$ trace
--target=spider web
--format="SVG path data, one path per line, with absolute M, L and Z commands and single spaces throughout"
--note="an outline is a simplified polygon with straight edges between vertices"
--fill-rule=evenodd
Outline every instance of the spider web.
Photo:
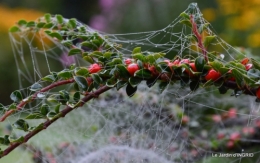
M 110 90 L 99 97 L 89 102 L 83 107 L 77 109 L 28 141 L 24 147 L 14 150 L 23 156 L 16 159 L 15 162 L 25 162 L 31 157 L 36 162 L 46 163 L 50 162 L 77 163 L 112 163 L 121 162 L 128 163 L 133 162 L 137 163 L 180 162 L 210 162 L 214 160 L 212 153 L 222 153 L 226 148 L 230 135 L 237 132 L 242 134 L 241 141 L 248 145 L 238 147 L 236 151 L 229 150 L 230 153 L 253 153 L 257 161 L 259 150 L 256 145 L 260 142 L 256 136 L 246 135 L 245 129 L 252 128 L 257 132 L 257 119 L 259 115 L 259 107 L 252 97 L 242 95 L 237 98 L 230 97 L 231 91 L 224 95 L 219 95 L 217 87 L 202 88 L 193 92 L 181 83 L 167 86 L 164 92 L 160 94 L 156 85 L 149 89 L 144 83 L 139 86 L 135 96 L 128 98 L 124 90 Z M 18 74 L 19 88 L 25 97 L 34 94 L 30 89 L 31 84 L 39 82 L 41 78 L 53 72 L 58 72 L 73 65 L 88 67 L 87 63 L 78 56 L 67 56 L 68 52 L 67 48 L 44 34 L 37 31 L 30 31 L 17 34 L 10 34 Z M 173 59 L 177 57 L 194 59 L 202 54 L 196 43 L 191 40 L 192 33 L 188 26 L 180 23 L 183 17 L 179 17 L 166 27 L 155 31 L 121 34 L 109 34 L 98 31 L 110 44 L 116 43 L 123 46 L 116 50 L 126 58 L 130 57 L 135 47 L 142 47 L 143 53 L 158 52 L 166 53 L 166 58 Z M 251 54 L 245 54 L 239 49 L 234 48 L 217 36 L 215 42 L 210 46 L 209 51 L 215 50 L 219 52 L 208 57 L 216 57 L 224 63 Z M 34 111 L 41 105 L 46 103 L 48 95 L 58 93 L 59 90 L 55 89 L 43 94 L 39 94 L 36 102 L 26 106 L 21 112 L 14 114 L 2 124 L 8 127 L 6 131 L 16 136 L 23 135 L 23 131 L 11 130 L 9 126 L 16 120 Z M 192 4 L 184 12 L 193 14 L 197 20 L 197 26 L 208 24 L 196 4 Z M 256 162 L 247 158 L 236 157 L 223 159 L 229 162 Z M 207 25 L 204 35 L 215 35 L 212 27 Z M 224 143 L 216 151 L 212 146 L 218 142 Z M 74 90 L 72 85 L 62 88 L 66 90 Z M 97 31 L 86 26 L 88 31 L 93 33 Z M 225 135 L 223 139 L 217 139 L 220 134 Z M 40 121 L 30 120 L 30 123 L 34 124 Z M 249 148 L 252 142 L 255 147 Z M 85 25 L 80 22 L 76 25 Z

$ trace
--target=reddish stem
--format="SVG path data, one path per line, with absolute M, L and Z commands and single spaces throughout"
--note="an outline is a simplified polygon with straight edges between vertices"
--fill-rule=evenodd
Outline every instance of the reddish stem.
M 40 93 L 47 92 L 49 90 L 54 88 L 58 86 L 64 85 L 69 83 L 73 83 L 75 81 L 72 77 L 71 79 L 59 81 L 56 82 L 43 88 L 39 91 L 33 94 L 30 100 L 26 100 L 26 101 L 24 100 L 19 103 L 16 107 L 16 109 L 10 110 L 6 112 L 5 113 L 0 119 L 0 122 L 4 121 L 6 118 L 16 111 L 20 110 L 28 103 L 33 101 L 38 97 L 36 96 Z
M 208 58 L 207 51 L 204 45 L 203 46 L 202 37 L 197 28 L 197 25 L 195 21 L 194 22 L 194 18 L 193 15 L 190 15 L 190 21 L 192 25 L 192 31 L 196 37 L 198 41 L 198 45 L 200 49 L 201 47 L 202 53 L 206 62 L 208 62 Z
M 69 106 L 68 106 L 58 114 L 60 115 L 55 117 L 54 118 L 43 123 L 43 127 L 36 130 L 34 130 L 30 132 L 26 135 L 24 137 L 24 141 L 20 142 L 16 142 L 11 144 L 10 145 L 8 148 L 6 148 L 0 156 L 0 158 L 4 157 L 16 148 L 22 144 L 25 143 L 31 138 L 43 130 L 47 128 L 53 123 L 57 120 L 61 118 L 61 117 L 65 117 L 68 113 L 75 109 Z M 81 102 L 79 106 L 81 106 L 83 105 L 90 100 L 112 88 L 105 86 L 103 86 L 94 92 L 88 95 L 81 99 Z

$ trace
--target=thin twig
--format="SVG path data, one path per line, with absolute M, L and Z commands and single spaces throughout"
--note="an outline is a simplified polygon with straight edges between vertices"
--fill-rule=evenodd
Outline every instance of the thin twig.
M 6 112 L 5 113 L 0 119 L 0 122 L 2 122 L 9 116 L 16 111 L 18 111 L 22 109 L 27 103 L 34 101 L 37 97 L 38 94 L 41 93 L 49 91 L 51 89 L 55 88 L 55 87 L 71 83 L 73 83 L 75 80 L 72 78 L 67 80 L 58 81 L 47 86 L 43 88 L 37 92 L 32 95 L 31 99 L 26 100 L 22 100 L 16 107 L 16 109 L 13 109 Z
M 4 150 L 0 157 L 1 158 L 5 156 L 15 149 L 16 148 L 22 144 L 25 143 L 31 138 L 43 130 L 47 128 L 53 123 L 57 120 L 61 118 L 61 117 L 65 117 L 68 113 L 75 109 L 69 106 L 66 107 L 66 108 L 59 113 L 59 116 L 55 116 L 54 118 L 43 123 L 43 127 L 38 129 L 36 129 L 30 132 L 26 135 L 24 136 L 24 140 L 21 142 L 17 142 L 10 144 L 10 146 Z M 103 86 L 94 92 L 90 94 L 89 94 L 83 98 L 82 98 L 79 106 L 81 106 L 83 105 L 90 100 L 112 88 L 105 86 Z

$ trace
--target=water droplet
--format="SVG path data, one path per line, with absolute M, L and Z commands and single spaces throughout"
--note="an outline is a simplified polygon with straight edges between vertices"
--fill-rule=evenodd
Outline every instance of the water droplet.
M 42 93 L 38 93 L 37 96 L 39 98 L 44 98 L 45 96 L 46 95 Z

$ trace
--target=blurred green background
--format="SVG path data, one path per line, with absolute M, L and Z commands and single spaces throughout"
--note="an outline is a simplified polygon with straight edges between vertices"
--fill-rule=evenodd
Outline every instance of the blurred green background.
M 8 34 L 8 29 L 20 19 L 33 20 L 41 16 L 45 13 L 60 14 L 68 18 L 76 18 L 82 22 L 98 30 L 110 33 L 123 33 L 148 31 L 161 29 L 169 24 L 183 11 L 184 11 L 191 2 L 197 2 L 203 14 L 205 19 L 211 23 L 217 35 L 233 46 L 249 48 L 257 57 L 260 46 L 260 0 L 254 0 L 249 1 L 243 0 L 216 0 L 206 1 L 200 0 L 194 1 L 188 0 L 184 1 L 176 0 L 122 0 L 118 1 L 114 0 L 91 0 L 85 1 L 57 0 L 53 1 L 49 0 L 22 0 L 18 1 L 12 0 L 0 0 L 0 50 L 0 99 L 0 103 L 7 105 L 11 103 L 10 96 L 11 92 L 19 88 L 17 74 L 17 70 L 11 45 Z

